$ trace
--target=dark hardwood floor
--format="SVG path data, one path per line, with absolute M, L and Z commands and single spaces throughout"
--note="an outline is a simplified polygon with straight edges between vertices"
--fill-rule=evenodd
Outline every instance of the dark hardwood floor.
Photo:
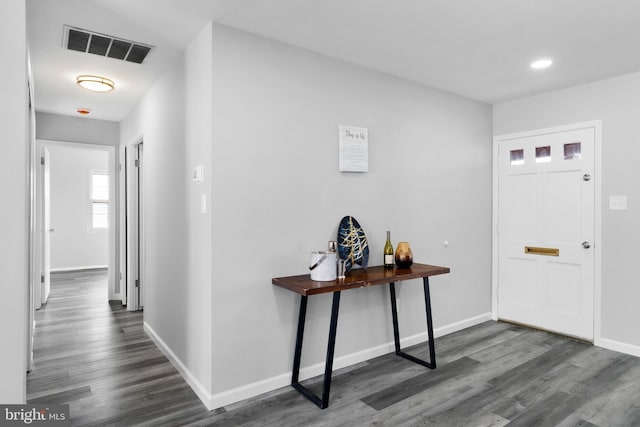
M 329 409 L 319 410 L 289 386 L 215 411 L 208 411 L 176 371 L 145 334 L 142 328 L 142 314 L 127 312 L 121 305 L 106 303 L 106 276 L 104 271 L 54 274 L 50 301 L 36 313 L 35 368 L 28 376 L 28 400 L 32 402 L 69 404 L 73 425 L 219 426 L 427 426 L 640 426 L 640 359 L 595 347 L 579 341 L 514 325 L 490 321 L 436 340 L 438 369 L 430 370 L 390 354 L 335 372 Z M 420 345 L 409 352 L 426 359 L 426 347 Z M 320 377 L 304 383 L 319 394 Z
M 34 341 L 34 367 L 27 377 L 28 402 L 69 404 L 72 424 L 81 426 L 100 425 L 136 425 L 146 423 L 150 425 L 180 425 L 172 419 L 176 413 L 196 413 L 205 416 L 211 415 L 183 379 L 142 330 L 142 312 L 128 312 L 121 304 L 107 301 L 107 282 L 106 269 L 84 272 L 56 273 L 52 275 L 51 295 L 46 305 L 36 312 L 36 329 Z

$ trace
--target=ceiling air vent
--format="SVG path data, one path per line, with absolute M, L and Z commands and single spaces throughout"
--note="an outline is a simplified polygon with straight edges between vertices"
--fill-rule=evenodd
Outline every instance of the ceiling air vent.
M 66 49 L 98 55 L 140 64 L 143 62 L 153 47 L 145 44 L 93 32 L 65 25 L 64 30 L 63 47 Z

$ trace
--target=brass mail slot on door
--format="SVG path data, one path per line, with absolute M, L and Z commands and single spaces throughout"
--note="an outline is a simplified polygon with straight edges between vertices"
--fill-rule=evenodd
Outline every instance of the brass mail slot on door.
M 559 249 L 555 248 L 533 247 L 529 246 L 525 246 L 525 248 L 524 252 L 527 254 L 532 254 L 550 256 L 559 256 Z

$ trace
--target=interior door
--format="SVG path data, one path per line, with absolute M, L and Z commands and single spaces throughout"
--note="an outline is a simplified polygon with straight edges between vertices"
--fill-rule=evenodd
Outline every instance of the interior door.
M 119 168 L 120 172 L 119 180 L 120 188 L 119 198 L 120 202 L 119 217 L 120 215 L 120 224 L 125 224 L 120 229 L 119 243 L 120 251 L 120 272 L 120 283 L 121 301 L 123 305 L 128 305 L 128 273 L 129 269 L 128 262 L 128 250 L 129 246 L 128 239 L 128 200 L 127 191 L 128 187 L 127 156 L 128 151 L 126 146 L 120 146 L 120 160 L 124 166 Z
M 50 253 L 51 235 L 55 230 L 51 227 L 50 212 L 51 199 L 50 184 L 50 153 L 47 147 L 43 147 L 41 163 L 43 169 L 42 178 L 42 242 L 42 262 L 41 291 L 40 295 L 42 304 L 46 303 L 50 293 Z
M 127 310 L 132 311 L 143 309 L 143 285 L 144 281 L 143 272 L 144 248 L 143 244 L 144 238 L 144 227 L 143 223 L 144 211 L 143 196 L 144 192 L 143 179 L 143 143 L 139 142 L 127 150 L 128 169 L 126 178 L 127 182 L 126 196 L 127 200 L 126 210 L 127 214 L 127 232 L 127 262 L 126 266 L 127 284 Z
M 594 247 L 595 225 L 594 147 L 595 129 L 588 128 L 510 139 L 499 143 L 498 152 L 499 169 L 498 198 L 498 318 L 503 319 L 593 341 L 594 297 Z

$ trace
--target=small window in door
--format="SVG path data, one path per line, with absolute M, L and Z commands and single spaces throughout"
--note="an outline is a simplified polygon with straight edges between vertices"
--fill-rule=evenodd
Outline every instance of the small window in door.
M 91 177 L 90 200 L 90 223 L 92 229 L 104 229 L 108 228 L 108 216 L 109 194 L 109 175 L 105 172 L 91 171 Z
M 536 163 L 540 163 L 549 162 L 551 161 L 551 147 L 549 146 L 545 146 L 541 147 L 536 147 Z
M 524 151 L 523 149 L 520 149 L 516 150 L 511 150 L 510 153 L 510 163 L 512 166 L 516 165 L 520 165 L 524 164 Z
M 577 159 L 581 159 L 581 144 L 580 142 L 576 142 L 574 143 L 570 143 L 564 144 L 564 159 L 567 160 Z

